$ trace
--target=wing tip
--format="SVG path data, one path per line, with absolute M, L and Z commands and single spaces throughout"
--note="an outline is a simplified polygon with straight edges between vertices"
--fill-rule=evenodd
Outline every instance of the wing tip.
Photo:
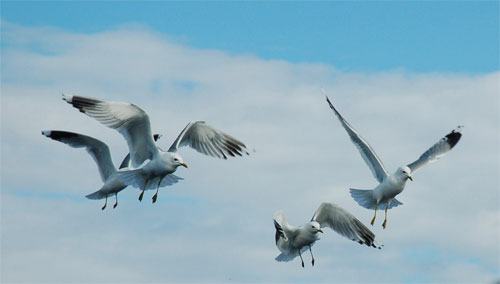
M 464 126 L 463 125 L 459 125 L 458 127 L 453 130 L 447 135 L 446 136 L 446 140 L 451 150 L 451 148 L 452 148 L 457 144 L 461 137 L 462 136 L 461 132 Z
M 328 96 L 324 95 L 326 96 L 326 101 L 328 102 L 329 106 L 339 118 L 340 120 L 344 120 L 342 116 L 336 109 L 333 105 L 331 101 L 330 101 Z
M 73 96 L 71 95 L 67 95 L 63 93 L 62 94 L 62 100 L 66 101 L 67 103 L 72 104 L 72 102 Z
M 65 138 L 69 138 L 79 136 L 79 134 L 71 132 L 55 130 L 45 130 L 43 131 L 42 132 L 42 136 L 43 135 L 54 140 L 61 141 L 61 139 Z
M 154 133 L 153 138 L 155 142 L 159 140 L 163 135 L 161 134 L 155 134 Z

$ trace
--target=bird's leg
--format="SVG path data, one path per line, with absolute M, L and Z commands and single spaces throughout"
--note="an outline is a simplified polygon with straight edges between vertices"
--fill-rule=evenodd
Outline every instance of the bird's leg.
M 373 226 L 376 218 L 376 214 L 378 209 L 378 204 L 377 202 L 375 209 L 374 217 L 373 217 L 371 221 L 371 225 Z
M 383 229 L 387 228 L 386 227 L 387 219 L 387 212 L 389 205 L 389 203 L 388 203 L 385 209 L 385 217 L 384 221 L 382 225 Z
M 160 185 L 162 181 L 163 177 L 162 177 L 158 183 L 157 190 L 155 194 L 152 199 L 153 199 L 152 203 L 155 203 L 157 199 L 157 196 Z
M 315 261 L 312 251 L 311 246 L 309 246 L 310 254 L 311 252 L 312 262 L 312 266 L 314 266 Z
M 298 253 L 299 254 L 301 261 L 302 266 L 304 269 L 304 262 L 299 248 Z
M 116 208 L 118 203 L 117 198 L 117 193 L 115 193 L 115 205 L 114 203 L 113 208 Z
M 104 210 L 106 208 L 108 195 L 106 193 L 106 198 L 105 196 L 106 200 L 105 198 L 105 203 L 103 207 L 102 206 L 102 210 Z
M 148 182 L 148 178 L 146 178 L 144 186 L 140 195 L 138 199 L 140 200 L 138 201 L 142 201 L 144 192 L 146 188 Z

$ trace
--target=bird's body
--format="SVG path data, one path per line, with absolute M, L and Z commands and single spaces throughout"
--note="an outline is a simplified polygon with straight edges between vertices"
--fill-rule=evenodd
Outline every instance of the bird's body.
M 103 184 L 100 189 L 86 196 L 89 199 L 97 200 L 106 198 L 106 202 L 102 208 L 102 209 L 106 209 L 107 199 L 109 195 L 115 194 L 116 201 L 113 208 L 116 208 L 117 204 L 117 194 L 128 186 L 119 178 L 117 168 L 112 164 L 109 148 L 105 143 L 95 138 L 72 132 L 52 130 L 42 131 L 42 135 L 52 139 L 66 144 L 75 148 L 85 148 L 97 164 Z M 124 167 L 129 157 L 127 154 L 120 167 Z M 155 142 L 161 135 L 154 135 Z
M 114 173 L 109 176 L 105 181 L 104 179 L 104 183 L 100 189 L 99 189 L 95 192 L 86 196 L 87 198 L 92 199 L 101 199 L 113 194 L 116 194 L 121 191 L 127 187 L 127 185 L 122 182 L 117 175 L 115 171 Z
M 246 146 L 241 142 L 225 133 L 201 121 L 191 121 L 181 132 L 168 151 L 164 151 L 153 142 L 149 117 L 145 111 L 135 105 L 123 102 L 107 101 L 93 98 L 62 95 L 64 100 L 87 115 L 97 120 L 104 125 L 120 132 L 128 143 L 130 154 L 131 168 L 119 171 L 116 175 L 127 185 L 131 185 L 142 190 L 138 200 L 142 200 L 145 189 L 158 189 L 153 197 L 153 203 L 156 202 L 159 187 L 170 185 L 182 179 L 173 174 L 179 166 L 187 167 L 182 158 L 177 152 L 178 148 L 182 146 L 189 146 L 206 155 L 225 159 L 229 156 L 248 154 L 245 150 Z
M 373 175 L 379 183 L 376 187 L 370 190 L 357 189 L 351 188 L 350 191 L 351 195 L 359 205 L 365 208 L 375 210 L 374 216 L 371 222 L 373 226 L 376 216 L 376 210 L 385 210 L 385 219 L 382 225 L 385 230 L 387 219 L 387 210 L 403 204 L 394 197 L 402 193 L 408 179 L 413 180 L 412 176 L 417 170 L 426 165 L 436 161 L 455 146 L 461 137 L 461 133 L 462 125 L 452 131 L 421 155 L 417 161 L 405 166 L 401 166 L 392 174 L 388 173 L 379 157 L 368 143 L 343 117 L 336 109 L 326 96 L 327 102 L 347 132 L 352 142 L 358 149 L 363 159 L 371 170 Z
M 323 233 L 322 227 L 328 227 L 345 237 L 362 244 L 376 248 L 382 248 L 375 239 L 375 235 L 354 216 L 336 204 L 330 203 L 322 203 L 314 215 L 311 221 L 300 227 L 295 227 L 289 224 L 280 210 L 274 214 L 274 223 L 276 231 L 275 237 L 276 247 L 280 250 L 281 254 L 274 258 L 278 261 L 292 261 L 295 257 L 300 256 L 304 268 L 304 263 L 301 254 L 309 248 L 312 258 L 312 265 L 314 265 L 314 258 L 312 255 L 312 247 L 319 238 L 319 233 Z
M 276 247 L 280 250 L 281 254 L 275 258 L 278 261 L 291 261 L 301 253 L 307 250 L 309 246 L 313 246 L 316 241 L 320 239 L 319 231 L 313 230 L 308 228 L 312 228 L 313 224 L 314 223 L 310 222 L 302 226 L 294 228 L 290 226 L 290 228 L 294 233 L 288 235 L 292 236 L 288 239 L 282 238 L 276 238 Z M 319 225 L 316 226 L 319 228 Z
M 378 186 L 373 189 L 373 194 L 378 203 L 384 203 L 388 202 L 393 198 L 404 190 L 408 177 L 401 173 L 403 172 L 399 168 L 396 172 L 386 177 Z
M 378 203 L 378 209 L 383 210 L 388 206 L 388 209 L 403 204 L 394 198 L 403 191 L 406 185 L 407 177 L 401 174 L 402 172 L 399 168 L 396 172 L 384 178 L 382 182 L 380 183 L 374 188 L 370 190 L 357 189 L 351 188 L 350 191 L 353 198 L 363 207 L 369 209 L 375 209 Z

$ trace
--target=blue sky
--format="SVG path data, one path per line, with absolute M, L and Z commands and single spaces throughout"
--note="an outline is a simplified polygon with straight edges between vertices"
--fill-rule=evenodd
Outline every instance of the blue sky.
M 362 71 L 390 70 L 400 68 L 415 72 L 454 72 L 481 73 L 499 70 L 499 1 L 416 1 L 352 2 L 348 1 L 328 2 L 195 2 L 71 1 L 2 1 L 2 20 L 29 26 L 54 26 L 75 32 L 92 33 L 124 24 L 134 23 L 147 26 L 178 41 L 198 48 L 222 50 L 239 54 L 252 54 L 265 59 L 280 59 L 295 62 L 316 62 L 327 63 L 343 70 Z
M 261 282 L 378 283 L 491 283 L 500 279 L 499 136 L 499 95 L 499 1 L 355 2 L 90 2 L 1 1 L 1 207 L 1 282 L 41 283 Z M 174 186 L 160 189 L 158 203 L 151 204 L 151 191 L 140 204 L 137 189 L 129 187 L 119 194 L 119 206 L 101 211 L 102 201 L 87 200 L 83 197 L 102 186 L 93 161 L 82 149 L 74 149 L 40 135 L 41 130 L 55 129 L 77 132 L 100 139 L 109 145 L 113 159 L 117 164 L 129 150 L 122 136 L 80 113 L 60 99 L 62 93 L 135 103 L 149 113 L 153 132 L 164 134 L 158 145 L 166 149 L 189 120 L 204 120 L 250 145 L 250 157 L 224 161 L 206 157 L 186 147 L 179 152 L 190 167 L 175 173 L 185 179 Z M 385 246 L 381 251 L 360 246 L 328 230 L 313 248 L 317 264 L 301 268 L 298 260 L 280 264 L 273 259 L 280 253 L 274 243 L 273 212 L 282 209 L 292 226 L 307 222 L 321 202 L 336 202 L 368 225 L 374 213 L 359 206 L 349 195 L 349 188 L 374 188 L 376 181 L 324 100 L 322 87 L 345 118 L 370 142 L 389 172 L 412 161 L 459 124 L 465 126 L 460 143 L 441 160 L 419 171 L 398 198 L 404 205 L 390 210 L 387 230 L 383 230 L 379 219 L 371 229 Z

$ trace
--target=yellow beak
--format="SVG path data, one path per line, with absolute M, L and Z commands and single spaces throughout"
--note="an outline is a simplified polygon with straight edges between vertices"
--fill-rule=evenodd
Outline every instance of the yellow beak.
M 319 229 L 318 231 L 322 233 L 324 233 L 323 230 Z
M 413 180 L 414 179 L 410 176 L 408 176 L 408 180 L 409 178 L 412 182 Z
M 183 163 L 181 163 L 182 166 L 186 168 L 188 168 L 187 164 Z

